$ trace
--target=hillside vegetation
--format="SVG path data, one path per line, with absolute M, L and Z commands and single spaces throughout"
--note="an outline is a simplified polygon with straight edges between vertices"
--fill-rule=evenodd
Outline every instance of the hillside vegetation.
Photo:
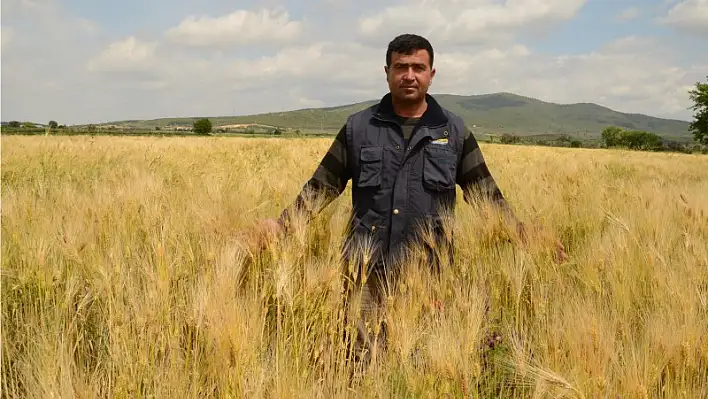
M 507 93 L 498 93 L 486 95 L 462 96 L 441 94 L 435 96 L 443 106 L 463 117 L 469 126 L 477 126 L 476 131 L 480 133 L 512 133 L 520 135 L 555 134 L 587 135 L 593 137 L 598 137 L 604 128 L 610 126 L 656 133 L 664 137 L 691 139 L 688 130 L 689 122 L 657 118 L 645 115 L 621 113 L 595 104 L 555 104 Z M 293 111 L 243 116 L 223 117 L 209 117 L 215 126 L 238 124 L 259 124 L 313 130 L 325 129 L 333 132 L 339 129 L 348 115 L 375 103 L 375 101 L 366 102 L 335 107 L 306 109 Z M 170 118 L 154 120 L 111 122 L 115 125 L 149 129 L 174 125 L 190 126 L 196 118 Z
M 2 136 L 2 392 L 4 397 L 176 397 L 317 398 L 348 397 L 447 397 L 708 398 L 708 178 L 708 156 L 481 144 L 491 170 L 519 217 L 531 226 L 528 245 L 485 204 L 459 204 L 455 222 L 456 260 L 435 277 L 414 258 L 388 304 L 389 348 L 367 372 L 355 371 L 342 340 L 343 279 L 338 249 L 351 204 L 349 189 L 309 226 L 297 225 L 293 235 L 251 257 L 237 233 L 263 217 L 274 217 L 294 198 L 331 143 L 331 139 L 251 139 L 216 137 L 38 137 Z M 561 238 L 570 258 L 559 265 L 553 258 L 553 237 Z

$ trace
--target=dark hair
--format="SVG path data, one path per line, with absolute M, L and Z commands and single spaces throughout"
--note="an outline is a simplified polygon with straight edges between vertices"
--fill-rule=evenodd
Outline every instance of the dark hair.
M 402 54 L 410 55 L 417 50 L 428 50 L 430 61 L 430 67 L 434 66 L 433 65 L 434 54 L 432 46 L 428 40 L 421 36 L 413 34 L 403 34 L 396 37 L 389 43 L 386 55 L 386 65 L 390 67 L 391 59 L 391 53 L 396 52 Z

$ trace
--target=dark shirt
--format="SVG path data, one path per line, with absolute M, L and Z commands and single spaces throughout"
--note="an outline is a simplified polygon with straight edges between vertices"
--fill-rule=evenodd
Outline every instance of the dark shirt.
M 405 146 L 407 147 L 411 137 L 414 129 L 417 125 L 421 118 L 417 117 L 418 118 L 410 118 L 402 117 L 398 116 L 398 120 L 401 127 L 403 133 L 403 137 L 405 141 Z

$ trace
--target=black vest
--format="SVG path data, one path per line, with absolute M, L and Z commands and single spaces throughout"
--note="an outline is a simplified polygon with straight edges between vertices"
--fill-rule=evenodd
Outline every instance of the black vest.
M 431 96 L 427 96 L 428 108 L 414 132 L 407 148 L 399 125 L 393 114 L 389 93 L 380 103 L 350 116 L 347 121 L 347 138 L 348 156 L 352 170 L 352 201 L 353 211 L 345 244 L 345 257 L 354 249 L 369 248 L 376 263 L 392 263 L 402 257 L 411 244 L 423 244 L 430 251 L 432 247 L 422 232 L 432 232 L 437 243 L 448 235 L 447 240 L 452 250 L 451 233 L 443 230 L 443 214 L 453 215 L 456 198 L 456 175 L 461 156 L 465 130 L 464 120 L 441 107 Z

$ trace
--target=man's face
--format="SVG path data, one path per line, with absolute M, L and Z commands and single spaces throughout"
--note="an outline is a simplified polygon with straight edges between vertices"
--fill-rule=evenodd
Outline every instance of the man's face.
M 393 97 L 401 102 L 408 103 L 416 103 L 423 100 L 427 92 L 431 82 L 435 74 L 435 69 L 431 68 L 429 54 L 426 50 L 417 50 L 409 55 L 394 52 L 391 56 L 391 65 L 385 68 L 385 70 L 390 91 Z

